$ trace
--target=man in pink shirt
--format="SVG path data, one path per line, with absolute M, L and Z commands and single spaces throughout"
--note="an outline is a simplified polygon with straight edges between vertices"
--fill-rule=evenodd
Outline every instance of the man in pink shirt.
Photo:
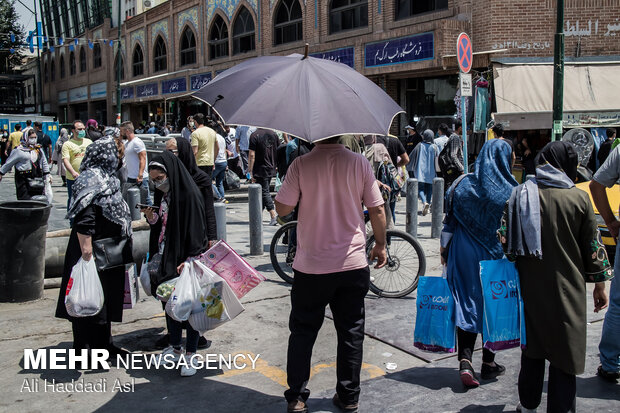
M 289 388 L 285 393 L 289 413 L 308 412 L 306 402 L 311 392 L 306 388 L 310 375 L 312 348 L 324 319 L 325 307 L 329 304 L 338 336 L 336 393 L 333 403 L 344 411 L 357 412 L 360 389 L 360 376 L 363 354 L 364 324 L 364 298 L 369 288 L 370 274 L 365 249 L 365 229 L 362 202 L 368 210 L 376 242 L 370 257 L 371 261 L 378 260 L 376 269 L 386 264 L 385 235 L 386 219 L 383 206 L 384 202 L 370 164 L 363 155 L 353 153 L 340 144 L 337 137 L 317 143 L 310 153 L 298 158 L 290 165 L 284 182 L 276 198 L 276 210 L 279 216 L 289 215 L 298 204 L 297 248 L 293 267 L 295 274 L 291 295 L 292 306 L 289 323 L 290 334 L 288 347 L 287 378 Z

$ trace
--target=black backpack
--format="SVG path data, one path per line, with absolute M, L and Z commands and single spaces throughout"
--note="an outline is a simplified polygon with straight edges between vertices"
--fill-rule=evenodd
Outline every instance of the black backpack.
M 439 154 L 438 161 L 441 172 L 444 179 L 448 179 L 461 173 L 461 166 L 457 164 L 451 156 L 449 156 L 448 151 L 449 144 L 447 143 Z

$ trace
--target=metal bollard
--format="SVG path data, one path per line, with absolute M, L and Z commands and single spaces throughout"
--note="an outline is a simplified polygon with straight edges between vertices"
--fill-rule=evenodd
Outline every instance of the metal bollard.
M 432 204 L 431 206 L 432 210 L 431 233 L 431 238 L 439 238 L 441 234 L 443 217 L 444 199 L 444 182 L 443 178 L 434 178 L 433 182 L 432 199 Z
M 526 181 L 528 181 L 536 177 L 536 175 L 534 174 L 528 174 L 526 177 Z
M 132 221 L 136 221 L 141 219 L 141 215 L 140 210 L 136 208 L 137 204 L 140 203 L 141 198 L 140 190 L 135 186 L 127 189 L 127 197 L 126 201 L 129 207 L 130 212 Z
M 220 240 L 226 241 L 226 234 L 227 232 L 226 227 L 227 223 L 226 214 L 226 206 L 223 202 L 218 202 L 214 204 L 217 230 L 217 239 Z
M 418 180 L 410 177 L 407 181 L 406 194 L 407 192 L 406 201 L 406 232 L 413 236 L 415 238 L 417 238 L 418 221 Z
M 250 184 L 248 190 L 248 194 L 250 237 L 250 255 L 263 255 L 264 252 L 263 239 L 262 208 L 262 186 L 258 184 Z

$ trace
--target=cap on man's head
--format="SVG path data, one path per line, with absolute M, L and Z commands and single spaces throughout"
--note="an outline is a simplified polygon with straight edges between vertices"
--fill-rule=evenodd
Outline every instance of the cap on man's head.
M 155 122 L 150 122 L 150 126 L 153 127 L 156 125 Z
M 409 125 L 408 125 L 403 129 L 415 129 L 413 126 Z

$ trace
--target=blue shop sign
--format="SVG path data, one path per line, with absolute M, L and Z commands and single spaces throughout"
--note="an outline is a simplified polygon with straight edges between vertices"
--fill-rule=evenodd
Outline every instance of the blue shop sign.
M 434 58 L 434 36 L 432 32 L 417 35 L 366 44 L 365 47 L 365 67 L 375 67 L 426 60 L 430 60 Z
M 212 78 L 212 74 L 210 73 L 204 73 L 206 74 L 202 74 L 191 76 L 190 81 L 191 90 L 198 90 L 205 86 L 210 82 Z
M 134 88 L 132 87 L 124 87 L 122 88 L 121 89 L 121 99 L 130 99 L 134 98 Z
M 136 91 L 137 97 L 141 98 L 155 96 L 159 94 L 158 83 L 150 83 L 152 84 L 148 84 L 137 86 Z
M 186 78 L 182 77 L 184 78 L 179 78 L 167 80 L 161 82 L 162 86 L 162 94 L 166 94 L 184 92 L 187 90 L 187 85 Z
M 325 52 L 311 54 L 310 56 L 323 59 L 330 60 L 337 62 L 342 63 L 354 69 L 354 47 L 349 47 Z

